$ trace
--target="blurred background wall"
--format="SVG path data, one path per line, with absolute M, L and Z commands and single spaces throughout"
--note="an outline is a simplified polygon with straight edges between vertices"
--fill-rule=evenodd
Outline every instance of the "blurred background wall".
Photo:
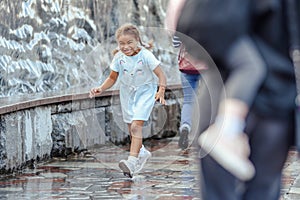
M 178 76 L 176 64 L 176 57 L 169 38 L 163 29 L 165 10 L 168 1 L 162 0 L 13 0 L 1 0 L 0 5 L 0 97 L 6 97 L 26 94 L 65 93 L 72 90 L 79 90 L 88 91 L 88 88 L 101 82 L 108 72 L 108 67 L 112 57 L 111 51 L 116 47 L 114 32 L 122 23 L 129 22 L 139 25 L 144 41 L 153 39 L 155 44 L 154 53 L 162 62 L 162 66 L 166 71 L 169 84 L 178 83 Z

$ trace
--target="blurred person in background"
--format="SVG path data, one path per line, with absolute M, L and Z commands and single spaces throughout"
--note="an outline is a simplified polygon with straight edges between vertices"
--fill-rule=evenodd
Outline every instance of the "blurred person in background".
M 198 87 L 201 77 L 201 73 L 207 69 L 207 66 L 203 62 L 195 60 L 185 51 L 185 45 L 181 42 L 179 37 L 174 35 L 172 39 L 174 48 L 179 48 L 178 59 L 178 65 L 180 73 L 183 95 L 183 100 L 181 112 L 181 120 L 179 130 L 179 136 L 178 146 L 183 150 L 189 148 L 189 135 L 191 134 L 192 128 L 193 109 L 195 102 Z

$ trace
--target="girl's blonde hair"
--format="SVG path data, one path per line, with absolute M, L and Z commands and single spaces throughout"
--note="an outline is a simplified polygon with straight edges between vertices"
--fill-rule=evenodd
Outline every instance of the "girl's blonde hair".
M 130 23 L 127 23 L 121 26 L 116 30 L 115 35 L 116 40 L 118 40 L 121 35 L 132 35 L 139 41 L 140 45 L 146 48 L 147 49 L 152 49 L 153 47 L 153 41 L 151 41 L 147 43 L 142 42 L 138 28 L 134 25 Z M 114 56 L 119 50 L 117 47 L 116 49 L 112 52 Z

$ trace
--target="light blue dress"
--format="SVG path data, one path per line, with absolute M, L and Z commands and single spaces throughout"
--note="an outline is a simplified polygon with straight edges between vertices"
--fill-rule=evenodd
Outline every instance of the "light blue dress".
M 122 109 L 123 119 L 125 123 L 132 123 L 133 120 L 140 120 L 147 121 L 149 118 L 153 108 L 155 101 L 155 95 L 157 91 L 157 78 L 153 71 L 160 63 L 150 51 L 144 48 L 142 48 L 140 52 L 133 56 L 127 56 L 121 52 L 118 52 L 114 57 L 112 62 L 110 66 L 111 70 L 118 72 L 119 75 L 118 78 L 120 81 L 120 100 Z

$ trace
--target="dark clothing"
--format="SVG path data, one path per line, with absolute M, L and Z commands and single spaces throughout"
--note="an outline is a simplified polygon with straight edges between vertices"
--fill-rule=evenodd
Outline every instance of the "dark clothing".
M 291 117 L 293 114 L 295 108 L 296 88 L 295 79 L 294 68 L 291 61 L 287 55 L 282 54 L 275 49 L 271 45 L 267 45 L 263 40 L 257 38 L 257 44 L 262 55 L 264 56 L 268 71 L 267 76 L 255 100 L 253 108 L 261 115 L 268 117 L 269 116 L 274 116 L 282 118 Z
M 204 200 L 275 200 L 279 199 L 282 174 L 282 169 L 284 165 L 291 142 L 293 136 L 289 130 L 291 127 L 291 123 L 288 119 L 266 118 L 255 115 L 252 111 L 248 117 L 246 131 L 247 132 L 251 133 L 250 137 L 251 155 L 250 159 L 254 163 L 256 170 L 256 175 L 251 181 L 244 183 L 234 178 L 231 174 L 226 171 L 208 155 L 200 160 L 201 171 L 201 188 Z
M 252 0 L 243 0 L 242 4 L 239 0 L 211 0 L 207 1 L 199 0 L 186 0 L 185 4 L 182 10 L 182 14 L 179 18 L 176 30 L 180 33 L 187 35 L 201 44 L 212 57 L 217 58 L 222 57 L 234 40 L 248 32 L 250 23 L 248 25 L 251 10 L 249 10 L 250 2 Z M 190 40 L 184 40 L 185 38 L 181 40 L 186 46 L 190 54 L 199 60 L 203 60 L 197 49 L 193 48 L 193 45 Z
M 213 59 L 224 80 L 227 80 L 227 74 L 231 75 L 230 80 L 233 86 L 237 84 L 236 91 L 231 90 L 232 97 L 236 97 L 251 106 L 252 104 L 251 98 L 256 94 L 260 83 L 261 77 L 257 77 L 257 65 L 252 64 L 251 69 L 242 69 L 244 63 L 234 68 L 232 62 L 228 62 L 228 58 L 233 44 L 237 42 L 238 38 L 244 37 L 247 32 L 256 43 L 258 49 L 266 64 L 268 72 L 256 98 L 253 107 L 259 115 L 269 116 L 286 117 L 292 115 L 295 106 L 294 101 L 296 93 L 294 70 L 289 54 L 289 46 L 286 13 L 284 4 L 288 1 L 278 0 L 248 0 L 242 3 L 238 0 L 215 0 L 209 1 L 187 0 L 182 10 L 177 27 L 178 34 L 189 52 L 195 57 L 199 57 L 203 60 L 207 60 L 207 54 L 203 53 L 203 50 L 194 43 L 197 42 L 204 48 Z M 235 75 L 232 71 L 238 73 L 239 79 Z M 243 92 L 239 91 L 238 88 L 243 88 Z M 247 98 L 241 96 L 241 94 L 247 95 Z M 218 3 L 220 6 L 213 6 Z
M 275 0 L 277 1 L 272 0 L 262 1 L 257 0 L 254 27 L 255 35 L 255 40 L 260 51 L 266 62 L 268 71 L 266 79 L 257 96 L 254 104 L 254 108 L 260 115 L 267 116 L 274 116 L 284 118 L 293 116 L 295 105 L 296 89 L 294 68 L 289 55 L 289 43 L 285 4 L 288 1 Z
M 204 200 L 250 200 L 254 199 L 269 200 L 274 200 L 279 198 L 283 166 L 286 160 L 289 149 L 293 144 L 294 132 L 294 117 L 296 89 L 294 70 L 289 54 L 289 41 L 285 5 L 287 0 L 252 0 L 250 23 L 249 33 L 253 39 L 261 56 L 262 56 L 267 67 L 267 75 L 258 90 L 252 90 L 254 98 L 247 120 L 245 132 L 249 135 L 250 146 L 251 150 L 250 159 L 253 163 L 256 169 L 256 174 L 254 178 L 248 182 L 241 182 L 225 170 L 209 156 L 206 156 L 200 160 L 201 189 Z M 200 120 L 200 132 L 206 129 L 214 118 L 216 113 L 216 105 L 219 101 L 211 98 L 212 94 L 205 91 L 201 91 L 198 93 L 204 96 L 200 97 L 200 116 L 205 116 L 205 118 Z M 211 54 L 213 59 L 217 61 L 217 67 L 223 77 L 224 82 L 228 81 L 226 74 L 230 74 L 232 71 L 225 61 L 227 56 L 226 51 L 222 50 L 223 54 Z M 246 87 L 251 80 L 251 73 L 248 73 L 248 78 L 244 75 L 232 85 L 244 87 L 246 93 L 250 89 Z M 195 30 L 192 34 L 188 32 L 182 34 L 190 34 L 196 39 L 198 34 L 202 34 L 203 30 Z M 215 84 L 210 79 L 204 89 L 211 87 L 209 83 Z M 197 27 L 196 17 L 193 17 L 194 21 L 194 27 Z M 215 35 L 211 35 L 210 41 L 213 42 Z M 182 15 L 188 12 L 183 10 Z M 203 41 L 197 40 L 202 45 Z M 212 105 L 209 109 L 207 105 Z M 205 42 L 203 46 L 205 49 Z
M 226 97 L 229 98 L 238 99 L 245 103 L 250 107 L 255 99 L 257 91 L 266 77 L 266 68 L 265 63 L 263 59 L 259 53 L 257 48 L 253 40 L 248 36 L 242 36 L 234 42 L 228 50 L 223 62 L 219 65 L 220 67 L 224 65 L 224 69 L 219 69 L 229 72 L 229 75 L 225 78 L 226 82 L 225 88 L 226 92 Z
M 250 107 L 257 92 L 266 75 L 266 68 L 265 63 L 256 46 L 250 34 L 250 19 L 252 11 L 251 1 L 247 0 L 242 3 L 238 0 L 211 0 L 207 1 L 191 0 L 187 0 L 182 10 L 182 14 L 179 18 L 176 35 L 180 37 L 188 52 L 194 57 L 202 60 L 208 64 L 210 72 L 207 73 L 208 78 L 211 78 L 211 73 L 221 73 L 222 79 L 226 81 L 225 93 L 223 93 L 221 98 L 225 97 L 228 98 L 238 99 L 244 102 Z M 214 71 L 215 66 L 208 57 L 212 57 L 217 66 L 218 71 Z M 208 54 L 203 53 L 204 49 Z

